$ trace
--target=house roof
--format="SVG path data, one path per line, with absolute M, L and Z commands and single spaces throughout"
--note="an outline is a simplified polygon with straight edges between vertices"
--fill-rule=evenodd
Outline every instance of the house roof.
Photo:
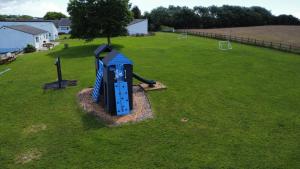
M 136 24 L 140 22 L 142 22 L 148 19 L 134 19 L 133 21 L 128 24 L 128 26 Z
M 59 20 L 58 26 L 71 26 L 71 20 L 68 18 L 61 18 L 60 22 Z
M 0 54 L 12 53 L 20 51 L 22 49 L 16 48 L 0 48 Z
M 41 29 L 26 25 L 14 25 L 10 26 L 2 26 L 4 27 L 19 31 L 29 34 L 33 35 L 37 35 L 45 33 L 47 33 L 47 31 Z
M 49 21 L 53 22 L 57 29 L 59 26 L 59 24 L 60 20 L 46 20 Z
M 108 54 L 103 60 L 104 65 L 109 66 L 120 64 L 128 64 L 132 65 L 133 64 L 131 60 L 130 60 L 122 54 L 117 51 L 114 50 Z
M 10 20 L 0 21 L 3 22 L 53 22 L 49 20 L 35 19 L 33 20 Z

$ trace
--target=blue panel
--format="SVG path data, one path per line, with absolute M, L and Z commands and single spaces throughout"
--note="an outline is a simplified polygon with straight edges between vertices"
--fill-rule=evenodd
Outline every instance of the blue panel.
M 108 63 L 108 66 L 122 64 L 122 65 L 126 64 L 133 65 L 133 62 L 123 55 L 119 53 Z
M 124 82 L 124 65 L 120 64 L 117 64 L 116 67 L 115 74 L 115 78 L 117 82 L 114 84 L 115 90 L 115 96 L 117 115 L 119 116 L 126 115 L 130 113 L 129 103 L 128 86 L 127 82 Z
M 99 61 L 99 68 L 97 74 L 96 83 L 95 81 L 94 89 L 92 95 L 93 101 L 97 103 L 100 101 L 101 92 L 101 88 L 103 84 L 102 82 L 103 80 L 103 65 L 102 61 Z
M 129 103 L 128 92 L 128 87 L 127 82 L 117 82 L 114 84 L 115 88 L 115 92 L 116 106 L 117 114 L 118 116 L 127 115 L 130 113 Z

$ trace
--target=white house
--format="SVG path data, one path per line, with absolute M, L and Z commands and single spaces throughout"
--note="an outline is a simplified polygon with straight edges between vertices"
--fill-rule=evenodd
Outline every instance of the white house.
M 0 49 L 16 48 L 21 49 L 25 48 L 28 44 L 30 44 L 34 46 L 38 49 L 40 49 L 43 45 L 43 43 L 48 43 L 49 41 L 49 32 L 46 31 L 41 29 L 36 28 L 31 26 L 23 25 L 14 25 L 10 26 L 4 26 L 0 27 Z
M 49 21 L 33 20 L 29 21 L 0 21 L 0 27 L 6 26 L 21 25 L 25 25 L 33 27 L 44 30 L 48 32 L 49 39 L 52 40 L 57 40 L 55 39 L 59 38 L 58 33 L 58 31 L 56 27 L 53 22 Z
M 63 19 L 59 20 L 58 25 L 58 29 L 59 33 L 62 33 L 69 34 L 71 30 L 71 20 L 68 18 L 61 18 Z
M 128 33 L 129 35 L 144 34 L 148 34 L 148 20 L 146 19 L 134 19 L 127 27 Z

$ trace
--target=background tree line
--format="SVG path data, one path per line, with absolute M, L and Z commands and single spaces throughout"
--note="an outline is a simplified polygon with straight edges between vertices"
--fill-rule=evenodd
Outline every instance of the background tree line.
M 1 15 L 0 13 L 0 21 L 13 20 L 26 20 L 33 19 L 33 17 L 28 15 Z
M 300 25 L 300 20 L 292 15 L 285 15 L 275 16 L 268 10 L 264 8 L 256 6 L 252 7 L 245 7 L 224 5 L 220 7 L 214 6 L 207 7 L 197 6 L 192 9 L 187 7 L 171 6 L 167 8 L 163 7 L 159 7 L 154 9 L 150 12 L 145 12 L 143 18 L 148 18 L 150 25 L 150 30 L 154 31 L 159 30 L 162 25 L 176 28 L 177 29 L 200 28 L 213 28 L 236 27 L 252 26 L 271 25 Z
M 67 18 L 67 16 L 60 12 L 48 12 L 44 15 L 43 19 L 46 20 L 60 20 L 62 18 Z
M 0 13 L 0 21 L 4 21 L 21 20 L 30 20 L 34 19 L 34 17 L 27 15 L 1 15 Z M 44 15 L 43 19 L 46 20 L 60 20 L 62 18 L 67 18 L 67 16 L 60 12 L 48 12 Z

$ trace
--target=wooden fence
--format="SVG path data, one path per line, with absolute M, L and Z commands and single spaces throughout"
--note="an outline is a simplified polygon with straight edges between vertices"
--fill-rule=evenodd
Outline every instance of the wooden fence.
M 185 30 L 181 30 L 179 31 L 175 31 L 178 33 L 187 33 L 191 35 L 199 36 L 204 37 L 217 39 L 222 40 L 227 40 L 244 44 L 252 45 L 269 48 L 275 49 L 288 52 L 300 54 L 300 46 L 298 46 L 294 44 L 288 43 L 272 42 L 268 41 L 260 40 L 249 38 L 234 36 L 221 34 L 213 33 L 202 32 Z

